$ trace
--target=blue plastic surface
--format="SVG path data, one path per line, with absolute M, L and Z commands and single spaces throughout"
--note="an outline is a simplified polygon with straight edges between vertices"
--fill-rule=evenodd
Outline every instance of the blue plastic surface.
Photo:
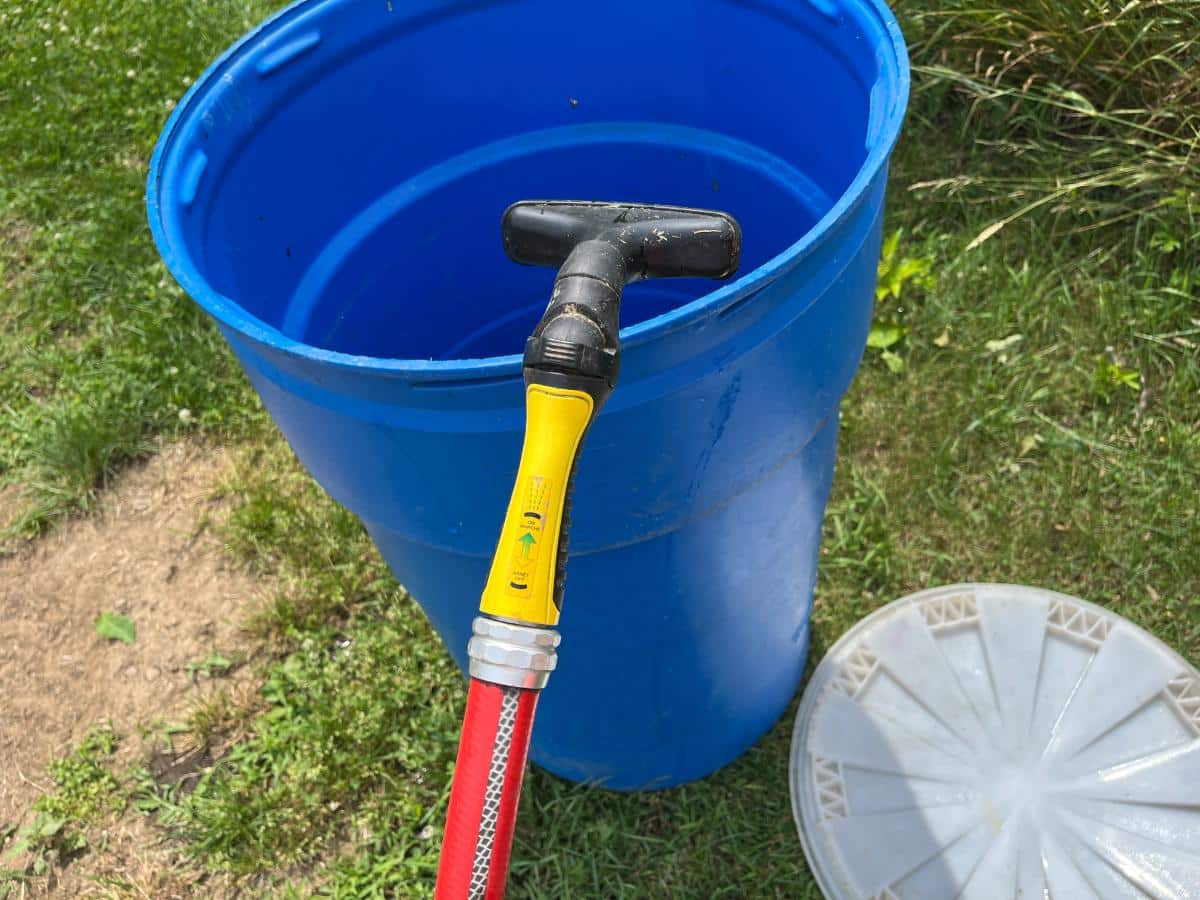
M 298 457 L 329 492 L 361 517 L 399 578 L 413 592 L 460 665 L 517 464 L 524 419 L 519 354 L 549 295 L 553 271 L 515 266 L 504 257 L 498 223 L 507 204 L 525 198 L 604 199 L 721 208 L 739 218 L 744 234 L 741 277 L 725 285 L 686 280 L 632 285 L 624 295 L 622 380 L 588 437 L 578 471 L 560 666 L 542 700 L 531 756 L 554 773 L 619 789 L 664 787 L 701 777 L 738 757 L 776 720 L 792 697 L 804 666 L 820 529 L 834 464 L 838 404 L 861 358 L 871 314 L 887 163 L 907 103 L 908 69 L 902 38 L 888 10 L 877 0 L 609 0 L 605 3 L 306 0 L 275 16 L 232 48 L 200 79 L 172 115 L 152 161 L 147 197 L 152 230 L 166 263 L 191 296 L 214 316 Z

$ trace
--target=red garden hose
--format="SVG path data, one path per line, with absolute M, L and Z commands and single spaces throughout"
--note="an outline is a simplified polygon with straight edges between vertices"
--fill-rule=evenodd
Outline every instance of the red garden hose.
M 522 781 L 539 690 L 499 685 L 471 678 L 439 867 L 435 897 L 439 900 L 503 900 L 508 865 Z

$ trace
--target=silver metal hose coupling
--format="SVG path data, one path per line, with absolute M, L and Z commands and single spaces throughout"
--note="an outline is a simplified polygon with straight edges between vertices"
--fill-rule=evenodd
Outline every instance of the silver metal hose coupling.
M 486 616 L 478 616 L 473 621 L 473 635 L 468 644 L 469 672 L 472 677 L 495 684 L 527 689 L 540 689 L 544 687 L 557 663 L 556 649 L 562 637 L 555 629 L 514 623 Z

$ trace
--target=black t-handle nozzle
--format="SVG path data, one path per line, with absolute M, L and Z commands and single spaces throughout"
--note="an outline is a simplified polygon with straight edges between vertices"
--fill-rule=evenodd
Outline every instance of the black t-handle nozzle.
M 562 387 L 584 378 L 578 385 L 593 394 L 598 409 L 615 384 L 619 368 L 619 308 L 623 285 L 641 279 L 675 277 L 727 278 L 737 270 L 742 236 L 736 220 L 722 212 L 667 206 L 595 202 L 524 201 L 507 208 L 502 223 L 505 250 L 512 260 L 529 265 L 558 266 L 559 270 L 547 310 L 526 344 L 524 359 L 527 382 L 545 374 Z

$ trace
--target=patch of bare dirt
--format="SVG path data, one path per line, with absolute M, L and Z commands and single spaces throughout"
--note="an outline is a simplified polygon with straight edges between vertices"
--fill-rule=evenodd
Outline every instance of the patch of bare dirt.
M 247 894 L 232 877 L 218 873 L 208 873 L 188 864 L 174 844 L 164 841 L 146 816 L 126 815 L 104 831 L 104 848 L 102 853 L 90 853 L 63 869 L 52 868 L 47 877 L 29 882 L 28 893 L 30 898 L 53 897 L 87 898 L 91 900 L 189 900 L 198 896 L 212 900 L 230 900 Z
M 126 474 L 107 493 L 93 518 L 74 521 L 16 555 L 0 561 L 0 826 L 27 821 L 31 802 L 49 786 L 42 775 L 48 761 L 75 746 L 91 726 L 111 720 L 120 733 L 180 712 L 210 684 L 187 670 L 217 649 L 227 657 L 241 645 L 237 624 L 260 587 L 254 578 L 229 566 L 207 524 L 223 512 L 213 493 L 233 464 L 226 451 L 180 444 L 169 448 Z M 124 614 L 134 621 L 138 638 L 131 646 L 98 637 L 93 622 L 103 610 Z M 146 896 L 167 897 L 175 894 L 152 890 Z

